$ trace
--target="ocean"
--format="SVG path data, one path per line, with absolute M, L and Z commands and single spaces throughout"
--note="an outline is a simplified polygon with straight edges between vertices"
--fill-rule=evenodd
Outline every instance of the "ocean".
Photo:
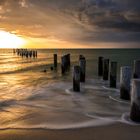
M 140 49 L 38 49 L 38 58 L 23 58 L 14 54 L 12 49 L 1 49 L 0 52 L 0 129 L 7 129 L 11 128 L 22 129 L 36 129 L 40 128 L 45 129 L 67 129 L 80 128 L 92 126 L 105 125 L 118 122 L 125 123 L 132 125 L 138 125 L 129 120 L 130 105 L 130 101 L 124 101 L 119 98 L 119 84 L 120 66 L 133 66 L 133 61 L 140 58 Z M 113 89 L 109 88 L 108 81 L 103 81 L 101 77 L 98 77 L 97 72 L 97 64 L 99 55 L 108 58 L 112 61 L 118 61 L 117 80 L 117 88 Z M 87 64 L 86 69 L 86 82 L 81 84 L 81 92 L 77 93 L 73 92 L 72 87 L 72 68 L 74 65 L 78 65 L 79 55 L 82 54 L 86 57 Z M 61 55 L 71 53 L 71 70 L 64 75 L 61 74 Z M 58 54 L 58 66 L 57 70 L 50 71 L 50 67 L 54 65 L 53 64 L 53 56 L 54 52 Z M 46 70 L 46 72 L 42 71 Z

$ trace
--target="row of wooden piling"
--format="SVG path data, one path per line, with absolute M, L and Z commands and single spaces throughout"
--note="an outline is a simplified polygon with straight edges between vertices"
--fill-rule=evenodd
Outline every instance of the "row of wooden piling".
M 133 121 L 137 121 L 140 122 L 140 60 L 135 60 L 134 62 L 134 66 L 133 77 L 132 74 L 132 68 L 129 66 L 122 66 L 120 69 L 120 98 L 124 100 L 130 100 L 131 98 L 131 108 L 130 117 Z M 117 76 L 117 62 L 111 62 L 109 65 L 109 59 L 104 59 L 103 57 L 99 57 L 98 60 L 98 76 L 103 76 L 103 80 L 108 80 L 109 78 L 109 71 L 110 73 L 110 87 L 112 88 L 116 88 Z M 131 86 L 131 82 L 132 80 L 132 84 Z
M 71 61 L 70 60 L 70 54 L 65 54 L 67 55 L 63 55 L 61 58 L 61 73 L 64 74 L 70 70 Z M 53 57 L 54 61 L 53 68 L 56 69 L 57 68 L 58 58 L 57 54 L 54 54 Z
M 85 82 L 86 65 L 86 60 L 84 56 L 82 55 L 80 55 L 79 58 L 79 65 L 75 66 L 74 65 L 73 72 L 73 90 L 79 92 L 80 90 L 80 82 Z M 66 74 L 70 69 L 71 64 L 70 55 L 71 54 L 66 54 L 65 56 L 64 54 L 61 58 L 61 71 L 62 75 Z M 54 61 L 53 68 L 56 69 L 57 67 L 57 54 L 54 54 L 53 57 Z
M 98 76 L 102 76 L 105 81 L 110 79 L 110 86 L 112 88 L 116 88 L 117 74 L 117 62 L 113 61 L 111 63 L 109 59 L 104 59 L 103 57 L 99 57 L 98 60 Z M 110 75 L 110 78 L 109 77 Z
M 17 56 L 21 56 L 23 59 L 23 57 L 30 58 L 37 58 L 38 54 L 37 50 L 21 49 L 13 49 L 13 53 L 17 55 Z
M 124 100 L 130 100 L 131 98 L 131 106 L 130 117 L 133 121 L 140 122 L 140 60 L 135 60 L 134 63 L 134 71 L 132 83 L 132 88 L 131 86 L 132 72 L 132 68 L 129 66 L 124 66 L 120 68 L 120 98 Z M 98 76 L 103 78 L 102 79 L 105 81 L 109 80 L 109 84 L 111 88 L 116 88 L 117 86 L 117 66 L 118 66 L 117 62 L 113 61 L 111 61 L 102 57 L 99 57 L 98 60 Z M 75 65 L 73 68 L 73 91 L 76 92 L 80 92 L 80 84 L 81 82 L 85 82 L 86 74 L 86 58 L 82 55 L 80 55 L 79 58 L 79 65 Z M 61 57 L 61 68 L 62 74 L 65 74 L 70 68 L 70 54 L 66 54 Z M 54 54 L 54 68 L 57 68 L 57 54 Z M 131 93 L 130 91 L 131 89 Z
M 67 55 L 63 55 L 61 58 L 61 63 L 62 61 L 61 65 L 61 69 L 63 75 L 64 74 L 70 70 L 70 64 L 71 66 L 70 58 L 70 54 L 65 54 Z

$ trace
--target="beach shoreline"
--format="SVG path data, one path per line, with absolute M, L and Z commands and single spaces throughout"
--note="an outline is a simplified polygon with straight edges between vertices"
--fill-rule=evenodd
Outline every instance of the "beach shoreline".
M 101 126 L 92 127 L 76 129 L 58 130 L 32 129 L 14 129 L 0 130 L 0 140 L 32 140 L 30 139 L 37 140 L 78 140 L 107 140 L 105 139 L 110 140 L 139 140 L 140 135 L 139 130 L 140 130 L 140 126 L 135 126 L 119 123 L 115 123 L 117 124 L 113 124 Z

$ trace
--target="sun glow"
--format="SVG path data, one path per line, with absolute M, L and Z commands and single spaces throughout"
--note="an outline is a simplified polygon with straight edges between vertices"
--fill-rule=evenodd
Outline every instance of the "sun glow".
M 22 38 L 14 34 L 12 34 L 8 32 L 0 30 L 0 48 L 20 48 L 24 46 L 26 42 L 25 39 Z

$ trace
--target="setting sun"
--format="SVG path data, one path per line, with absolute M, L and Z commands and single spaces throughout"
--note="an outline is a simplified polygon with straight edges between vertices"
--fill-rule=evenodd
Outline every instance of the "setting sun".
M 26 41 L 22 38 L 14 34 L 4 31 L 0 31 L 0 48 L 20 48 L 24 45 Z

